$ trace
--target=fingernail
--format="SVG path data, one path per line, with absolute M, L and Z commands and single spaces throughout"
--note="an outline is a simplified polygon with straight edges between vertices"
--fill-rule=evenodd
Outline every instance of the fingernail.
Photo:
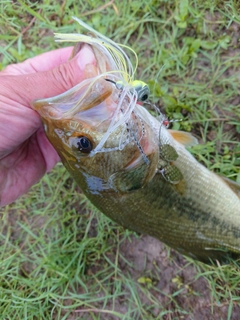
M 85 44 L 77 56 L 77 62 L 81 70 L 85 70 L 84 69 L 87 64 L 94 64 L 96 60 L 93 52 L 90 46 L 86 45 Z

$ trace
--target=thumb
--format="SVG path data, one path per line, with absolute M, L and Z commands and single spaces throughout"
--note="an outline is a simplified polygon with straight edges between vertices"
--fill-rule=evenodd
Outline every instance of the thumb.
M 67 62 L 63 63 L 56 67 L 47 71 L 33 73 L 14 76 L 4 76 L 3 87 L 4 96 L 25 106 L 29 107 L 32 100 L 46 98 L 54 96 L 64 92 L 76 85 L 84 79 L 84 69 L 87 64 L 95 64 L 95 57 L 91 49 L 88 45 L 84 45 L 78 54 L 72 59 Z M 41 64 L 41 61 L 37 62 Z

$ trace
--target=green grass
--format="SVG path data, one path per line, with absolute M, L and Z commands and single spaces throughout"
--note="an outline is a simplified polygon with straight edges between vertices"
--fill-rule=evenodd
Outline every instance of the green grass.
M 60 163 L 51 173 L 47 175 L 25 195 L 13 204 L 1 209 L 0 244 L 0 301 L 1 319 L 169 319 L 237 319 L 240 311 L 240 283 L 239 268 L 237 264 L 216 267 L 206 266 L 184 258 L 160 244 L 161 254 L 151 255 L 143 254 L 139 261 L 134 254 L 134 247 L 146 239 L 123 229 L 98 212 L 85 198 Z M 138 78 L 148 82 L 152 91 L 152 100 L 172 119 L 184 119 L 174 123 L 174 128 L 193 132 L 202 142 L 191 151 L 206 167 L 234 180 L 240 181 L 240 149 L 239 145 L 240 129 L 239 69 L 240 49 L 239 37 L 240 19 L 240 7 L 238 1 L 199 0 L 169 1 L 122 1 L 106 2 L 93 0 L 81 1 L 66 0 L 61 2 L 44 0 L 36 2 L 22 1 L 13 2 L 0 0 L 0 68 L 58 47 L 54 42 L 52 32 L 72 32 L 81 31 L 71 17 L 75 15 L 115 41 L 131 45 L 139 56 Z M 126 248 L 132 248 L 132 254 Z

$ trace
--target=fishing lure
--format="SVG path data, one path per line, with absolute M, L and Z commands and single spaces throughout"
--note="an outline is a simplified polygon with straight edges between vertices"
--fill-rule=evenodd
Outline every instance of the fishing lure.
M 150 93 L 149 86 L 144 82 L 139 80 L 135 80 L 131 83 L 132 89 L 131 87 L 130 91 L 132 94 L 134 89 L 137 93 L 137 101 L 143 102 L 147 101 L 150 95 Z M 111 83 L 115 84 L 116 88 L 122 91 L 124 87 L 125 86 L 123 81 L 119 80 L 121 81 L 114 82 L 114 81 L 110 79 L 106 79 L 106 81 L 113 82 Z
M 92 45 L 98 45 L 98 50 L 111 58 L 109 59 L 111 72 L 106 72 L 106 70 L 100 70 L 101 74 L 105 74 L 110 76 L 112 78 L 106 78 L 105 80 L 113 83 L 118 90 L 122 91 L 125 87 L 129 87 L 129 93 L 136 93 L 137 97 L 137 101 L 144 102 L 148 100 L 150 95 L 150 90 L 148 85 L 144 82 L 140 80 L 134 80 L 134 75 L 136 71 L 138 64 L 138 58 L 136 52 L 131 48 L 125 45 L 115 43 L 115 42 L 101 34 L 92 28 L 81 20 L 76 17 L 73 17 L 74 20 L 78 22 L 81 26 L 90 31 L 91 35 L 75 34 L 63 34 L 55 33 L 55 38 L 56 42 L 62 42 L 66 41 L 73 42 L 83 42 Z M 135 66 L 134 68 L 128 56 L 122 48 L 127 49 L 132 52 L 135 58 Z M 117 79 L 112 79 L 114 73 Z M 112 63 L 113 60 L 116 63 Z

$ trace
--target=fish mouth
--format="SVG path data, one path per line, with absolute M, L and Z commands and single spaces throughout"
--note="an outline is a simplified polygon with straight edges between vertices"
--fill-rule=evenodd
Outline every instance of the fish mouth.
M 111 101 L 110 97 L 112 94 L 113 89 L 111 85 L 105 81 L 104 76 L 101 75 L 93 78 L 89 78 L 83 81 L 79 84 L 67 91 L 57 96 L 44 99 L 39 99 L 32 102 L 32 106 L 43 118 L 55 120 L 62 119 L 67 119 L 71 118 L 75 116 L 79 113 L 85 114 L 85 119 L 88 111 L 98 106 L 103 107 L 103 103 L 111 110 Z M 89 117 L 94 118 L 93 112 L 90 112 Z M 105 112 L 109 111 L 106 108 Z

